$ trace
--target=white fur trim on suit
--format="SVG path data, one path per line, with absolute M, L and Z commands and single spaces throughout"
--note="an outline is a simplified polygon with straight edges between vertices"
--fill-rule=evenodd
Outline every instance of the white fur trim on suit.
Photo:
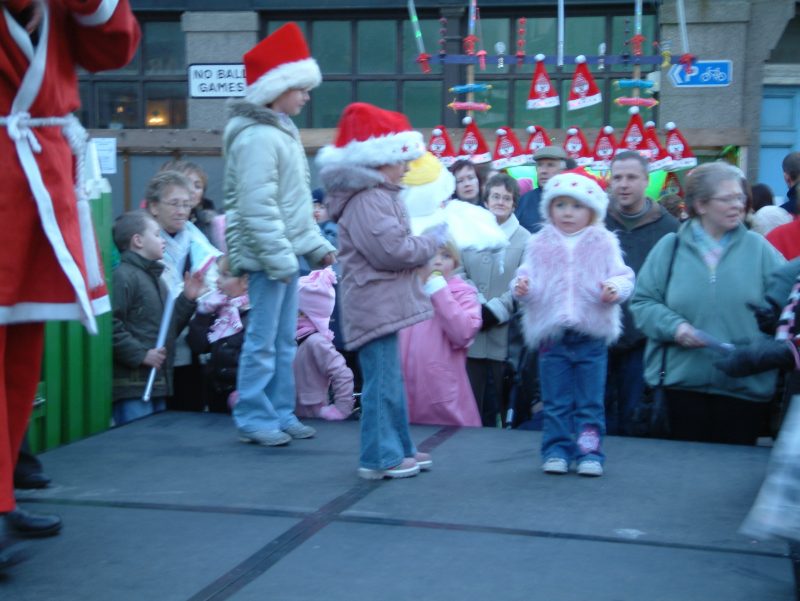
M 267 105 L 276 99 L 285 92 L 291 89 L 299 89 L 308 90 L 316 87 L 322 82 L 322 74 L 316 61 L 312 57 L 302 60 L 283 64 L 265 73 L 252 85 L 246 86 L 245 101 L 258 105 Z
M 75 19 L 80 25 L 88 27 L 91 26 L 96 26 L 104 24 L 111 18 L 118 5 L 118 0 L 102 0 L 96 10 L 92 13 L 84 15 L 74 14 Z
M 317 155 L 316 162 L 319 167 L 323 167 L 331 165 L 347 165 L 377 167 L 416 159 L 423 155 L 426 151 L 422 133 L 415 131 L 405 131 L 378 137 L 372 137 L 364 141 L 353 140 L 343 147 L 329 145 L 322 148 Z

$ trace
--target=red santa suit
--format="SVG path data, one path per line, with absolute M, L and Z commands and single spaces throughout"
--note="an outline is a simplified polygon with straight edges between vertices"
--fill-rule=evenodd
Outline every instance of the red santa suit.
M 5 234 L 0 257 L 0 513 L 14 508 L 12 473 L 40 375 L 44 320 L 80 319 L 90 332 L 96 332 L 95 315 L 111 309 L 99 266 L 87 199 L 76 197 L 75 164 L 86 144 L 86 134 L 71 115 L 79 106 L 76 65 L 93 72 L 123 67 L 133 57 L 141 34 L 127 0 L 7 0 L 0 4 L 0 119 L 0 220 Z M 14 17 L 38 3 L 43 17 L 33 38 Z

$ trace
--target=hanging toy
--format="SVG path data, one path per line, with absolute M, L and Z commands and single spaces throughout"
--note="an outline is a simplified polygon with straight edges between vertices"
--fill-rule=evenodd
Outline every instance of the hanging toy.
M 654 82 L 648 80 L 638 79 L 625 79 L 621 80 L 617 80 L 615 83 L 619 88 L 624 89 L 636 88 L 641 89 L 649 89 L 654 87 Z
M 446 54 L 446 45 L 447 23 L 447 18 L 443 17 L 439 19 L 440 27 L 439 32 L 440 36 L 438 41 L 439 47 L 439 56 L 442 61 L 444 61 Z
M 487 92 L 491 90 L 493 86 L 491 84 L 477 83 L 473 83 L 471 84 L 466 84 L 454 86 L 448 89 L 451 93 L 462 94 L 472 93 L 477 92 Z
M 526 107 L 529 109 L 538 109 L 554 107 L 560 105 L 560 100 L 557 92 L 550 79 L 544 66 L 545 55 L 541 54 L 537 54 L 535 58 L 536 62 L 536 66 L 532 80 Z
M 526 43 L 525 39 L 526 33 L 526 20 L 524 17 L 518 19 L 517 40 L 516 44 L 517 48 L 515 55 L 517 60 L 517 65 L 523 65 L 525 58 L 525 47 Z
M 683 65 L 686 73 L 690 74 L 693 66 L 697 59 L 695 55 L 691 54 L 689 46 L 688 36 L 684 4 L 684 0 L 676 0 L 677 14 L 682 47 L 682 54 L 679 60 L 679 64 Z
M 470 56 L 474 56 L 475 52 L 475 46 L 477 41 L 476 30 L 477 0 L 470 0 L 469 8 L 468 27 L 468 34 L 463 41 L 464 53 Z
M 495 44 L 494 48 L 497 55 L 497 66 L 498 70 L 504 70 L 505 66 L 505 56 L 506 46 L 504 42 L 499 41 Z
M 593 77 L 589 71 L 586 62 L 586 57 L 578 54 L 575 58 L 576 67 L 570 87 L 568 103 L 568 110 L 576 110 L 597 104 L 602 101 L 602 95 Z
M 656 41 L 652 44 L 656 50 L 660 52 L 662 59 L 660 67 L 662 69 L 669 69 L 672 63 L 671 42 L 672 41 L 668 40 L 660 43 Z
M 446 106 L 455 111 L 463 110 L 466 111 L 471 111 L 484 112 L 488 111 L 492 108 L 490 104 L 481 102 L 463 101 L 453 101 Z
M 480 10 L 476 5 L 476 24 L 479 49 L 476 55 L 478 58 L 479 66 L 482 71 L 486 71 L 486 59 L 487 53 L 483 45 L 482 27 L 480 15 Z
M 408 10 L 410 18 L 418 53 L 416 61 L 421 66 L 423 73 L 430 73 L 431 71 L 429 63 L 430 55 L 425 52 L 424 44 L 420 26 L 415 6 L 414 0 L 408 0 Z
M 651 108 L 659 104 L 658 100 L 652 98 L 630 97 L 618 97 L 614 102 L 620 106 L 630 106 Z
M 598 47 L 598 68 L 601 72 L 605 70 L 606 42 L 601 42 Z

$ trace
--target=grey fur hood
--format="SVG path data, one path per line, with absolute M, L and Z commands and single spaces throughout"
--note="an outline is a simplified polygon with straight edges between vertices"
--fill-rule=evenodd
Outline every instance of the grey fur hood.
M 287 128 L 284 120 L 280 119 L 278 113 L 266 107 L 237 99 L 229 99 L 225 104 L 225 116 L 229 122 L 224 135 L 226 146 L 245 128 L 255 124 L 259 124 L 272 126 L 297 139 L 298 133 Z
M 379 171 L 373 168 L 349 165 L 336 165 L 322 168 L 319 175 L 323 186 L 326 192 L 325 203 L 332 221 L 338 221 L 348 202 L 353 196 L 364 190 L 384 185 L 399 188 L 387 182 L 383 174 Z

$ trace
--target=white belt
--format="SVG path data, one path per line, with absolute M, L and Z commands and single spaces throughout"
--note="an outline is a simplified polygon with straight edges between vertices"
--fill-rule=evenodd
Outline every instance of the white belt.
M 80 231 L 89 288 L 95 288 L 103 283 L 103 279 L 97 249 L 89 202 L 89 195 L 85 180 L 85 167 L 89 138 L 88 133 L 74 115 L 70 114 L 59 117 L 32 117 L 26 112 L 20 112 L 4 117 L 0 117 L 0 125 L 5 126 L 9 136 L 16 144 L 18 156 L 40 207 L 43 199 L 37 198 L 41 191 L 35 180 L 41 181 L 41 174 L 33 155 L 41 153 L 42 147 L 33 129 L 37 127 L 60 127 L 76 159 L 75 180 L 75 190 L 77 202 Z

